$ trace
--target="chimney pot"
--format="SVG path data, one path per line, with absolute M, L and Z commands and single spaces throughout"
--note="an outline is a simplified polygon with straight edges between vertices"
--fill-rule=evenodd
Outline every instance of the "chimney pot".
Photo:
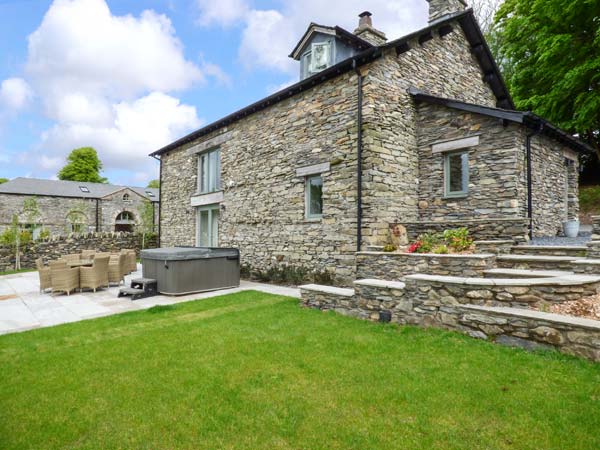
M 371 17 L 372 15 L 369 11 L 365 11 L 359 14 L 359 28 L 365 26 L 372 27 L 372 21 Z

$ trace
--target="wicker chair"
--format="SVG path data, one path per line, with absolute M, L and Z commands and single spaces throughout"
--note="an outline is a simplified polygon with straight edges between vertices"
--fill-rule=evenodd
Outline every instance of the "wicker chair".
M 108 266 L 108 271 L 109 283 L 115 283 L 119 284 L 123 281 L 126 274 L 126 255 L 122 253 L 117 254 L 111 254 Z
M 136 253 L 135 250 L 131 249 L 123 249 L 122 248 L 121 253 L 126 255 L 126 269 L 127 273 L 131 273 L 136 271 L 137 269 Z
M 67 269 L 68 267 L 65 260 L 61 258 L 60 258 L 56 260 L 49 261 L 48 265 L 50 269 Z
M 80 254 L 68 254 L 61 257 L 67 262 L 79 262 L 81 258 L 80 259 Z
M 40 289 L 40 293 L 51 287 L 51 282 L 50 267 L 44 266 L 42 258 L 39 258 L 35 260 L 36 266 L 39 275 Z
M 81 259 L 84 260 L 93 260 L 95 256 L 96 252 L 96 250 L 89 250 L 85 249 L 87 250 L 82 250 L 81 255 Z
M 93 266 L 89 267 L 80 267 L 80 289 L 87 288 L 91 289 L 95 292 L 98 287 L 109 286 L 109 256 L 101 256 L 99 257 L 95 257 L 93 261 Z
M 79 268 L 64 268 L 50 267 L 52 293 L 53 292 L 65 292 L 70 296 L 70 292 L 79 288 Z

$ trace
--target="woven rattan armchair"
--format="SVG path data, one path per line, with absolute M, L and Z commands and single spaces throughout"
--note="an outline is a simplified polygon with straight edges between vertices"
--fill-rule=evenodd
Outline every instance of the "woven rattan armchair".
M 80 289 L 87 288 L 91 289 L 95 292 L 98 287 L 109 286 L 109 256 L 102 256 L 98 257 L 96 256 L 93 261 L 93 266 L 89 267 L 80 267 Z
M 81 259 L 81 255 L 79 254 L 68 254 L 61 257 L 67 262 L 79 262 Z
M 126 255 L 126 265 L 125 263 L 127 273 L 135 272 L 137 269 L 136 253 L 135 250 L 131 249 L 122 249 L 121 252 L 122 253 Z
M 51 284 L 52 292 L 66 292 L 68 296 L 73 291 L 79 288 L 79 268 L 67 268 L 51 267 L 50 271 L 51 277 Z
M 121 253 L 117 254 L 111 254 L 108 267 L 108 271 L 109 283 L 115 283 L 119 284 L 123 281 L 126 274 L 126 254 Z
M 95 253 L 96 255 L 96 250 L 91 250 L 85 249 L 87 250 L 82 250 L 81 255 L 81 259 L 84 260 L 90 260 L 94 259 Z
M 40 289 L 40 293 L 47 289 L 51 288 L 51 282 L 50 267 L 44 266 L 42 258 L 39 258 L 35 260 L 36 266 L 39 275 Z
M 49 261 L 48 265 L 50 269 L 67 269 L 68 267 L 65 260 L 61 258 L 60 258 L 56 260 Z

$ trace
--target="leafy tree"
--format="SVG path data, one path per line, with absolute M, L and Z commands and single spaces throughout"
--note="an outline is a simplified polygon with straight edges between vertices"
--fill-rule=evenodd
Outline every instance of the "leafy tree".
M 146 240 L 149 235 L 153 234 L 155 230 L 154 219 L 154 209 L 152 203 L 148 200 L 144 200 L 138 209 L 138 215 L 140 219 L 141 230 L 142 236 L 142 242 L 141 246 L 143 250 L 145 248 Z
M 158 179 L 154 179 L 149 182 L 147 186 L 149 188 L 160 188 L 160 182 Z
M 65 180 L 89 182 L 102 183 L 106 183 L 109 181 L 100 175 L 103 165 L 99 158 L 95 149 L 91 147 L 85 147 L 72 150 L 67 159 L 67 163 L 59 172 L 57 177 L 61 180 Z
M 517 108 L 530 110 L 572 133 L 578 133 L 580 137 L 594 147 L 600 157 L 600 63 L 600 0 L 506 0 L 500 7 L 495 17 L 495 29 L 497 39 L 491 47 L 495 51 Z
M 11 181 L 7 178 L 0 178 L 0 184 L 7 183 L 5 182 Z
M 36 198 L 25 199 L 21 215 L 25 218 L 24 222 L 20 220 L 20 213 L 13 214 L 10 227 L 6 229 L 0 236 L 0 243 L 8 246 L 12 249 L 15 259 L 15 270 L 21 270 L 21 260 L 22 246 L 28 244 L 32 239 L 32 232 L 25 227 L 30 224 L 37 224 L 40 216 Z

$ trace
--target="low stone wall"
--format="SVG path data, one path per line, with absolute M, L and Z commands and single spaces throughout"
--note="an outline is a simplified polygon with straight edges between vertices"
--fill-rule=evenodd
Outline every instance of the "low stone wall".
M 305 306 L 334 311 L 363 319 L 423 326 L 433 326 L 462 332 L 476 338 L 493 340 L 499 344 L 522 347 L 527 349 L 554 348 L 560 351 L 600 362 L 600 321 L 578 318 L 523 309 L 467 304 L 458 304 L 452 296 L 415 295 L 415 288 L 419 289 L 418 283 L 407 282 L 405 286 L 401 283 L 376 280 L 360 280 L 355 282 L 357 288 L 353 296 L 351 289 L 343 289 L 343 293 L 328 291 L 319 291 L 319 286 L 312 285 L 309 289 L 301 285 L 302 302 Z
M 587 256 L 590 258 L 595 258 L 600 259 L 600 240 L 592 240 L 594 241 L 589 241 L 587 244 Z
M 586 257 L 587 253 L 587 247 L 583 246 L 546 246 L 524 245 L 519 245 L 517 246 L 512 246 L 511 250 L 511 254 L 518 255 L 529 255 L 552 256 Z
M 498 255 L 506 254 L 510 254 L 511 249 L 514 245 L 514 241 L 510 239 L 505 240 L 482 240 L 474 241 L 475 248 L 478 253 L 490 253 Z
M 579 257 L 557 256 L 523 255 L 502 255 L 497 257 L 496 263 L 499 268 L 506 268 L 532 270 L 550 270 L 573 271 L 573 262 L 580 259 Z
M 369 279 L 373 278 L 384 279 L 400 279 L 406 275 L 418 273 L 423 273 L 439 275 L 448 275 L 466 277 L 482 277 L 485 270 L 495 267 L 496 255 L 490 254 L 452 255 L 385 252 L 357 252 L 356 257 L 356 271 L 358 279 Z
M 476 240 L 511 240 L 515 244 L 524 243 L 528 241 L 528 220 L 524 218 L 499 218 L 495 219 L 481 219 L 459 220 L 432 221 L 400 222 L 390 225 L 390 229 L 397 225 L 403 225 L 406 229 L 409 240 L 414 240 L 421 234 L 435 232 L 442 232 L 447 229 L 463 227 L 467 228 L 472 238 Z
M 104 252 L 117 251 L 124 248 L 135 249 L 138 254 L 141 248 L 141 235 L 134 233 L 105 232 L 107 233 L 88 233 L 54 237 L 44 240 L 35 241 L 23 247 L 21 254 L 21 265 L 23 269 L 35 268 L 35 260 L 41 256 L 46 264 L 49 260 L 56 259 L 66 254 L 79 253 L 85 249 L 93 249 Z M 14 255 L 12 249 L 0 245 L 0 272 L 14 269 Z M 145 248 L 156 248 L 156 238 L 146 239 Z
M 600 275 L 600 259 L 591 259 L 587 258 L 585 259 L 577 260 L 572 262 L 573 271 L 576 273 L 581 274 L 596 275 Z
M 592 240 L 596 241 L 600 241 L 600 215 L 596 215 L 591 217 L 592 219 Z

